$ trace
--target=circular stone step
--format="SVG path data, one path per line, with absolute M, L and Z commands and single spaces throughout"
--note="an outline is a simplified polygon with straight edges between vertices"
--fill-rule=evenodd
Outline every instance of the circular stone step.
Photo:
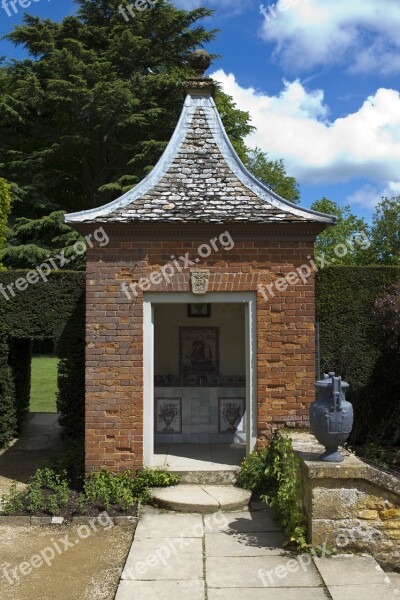
M 219 485 L 215 486 L 203 485 L 179 485 L 174 487 L 162 488 L 153 488 L 151 492 L 153 500 L 158 506 L 172 510 L 182 512 L 211 513 L 221 510 L 242 510 L 248 506 L 251 496 L 251 492 L 236 487 Z

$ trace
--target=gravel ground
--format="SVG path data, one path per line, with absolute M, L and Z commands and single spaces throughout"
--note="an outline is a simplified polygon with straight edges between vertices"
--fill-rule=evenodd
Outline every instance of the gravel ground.
M 133 530 L 117 526 L 100 527 L 98 531 L 93 531 L 86 537 L 89 528 L 75 525 L 68 526 L 18 527 L 0 527 L 0 598 L 6 600 L 113 600 L 122 570 L 133 539 Z M 47 557 L 49 565 L 44 562 L 43 556 Z

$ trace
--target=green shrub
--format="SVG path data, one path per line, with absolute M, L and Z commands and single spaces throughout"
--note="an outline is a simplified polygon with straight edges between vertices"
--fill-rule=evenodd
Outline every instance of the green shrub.
M 132 486 L 131 474 L 129 470 L 122 474 L 114 475 L 106 471 L 91 474 L 84 484 L 84 495 L 87 502 L 97 505 L 101 511 L 109 511 L 111 505 L 116 505 L 121 506 L 126 512 L 138 502 L 138 497 L 134 493 Z
M 88 502 L 97 503 L 102 510 L 109 510 L 111 505 L 117 505 L 122 507 L 126 511 L 138 501 L 147 502 L 151 497 L 149 491 L 149 487 L 166 487 L 179 484 L 180 476 L 162 470 L 144 469 L 143 471 L 139 471 L 134 478 L 128 469 L 122 474 L 113 474 L 106 471 L 95 473 L 89 476 L 84 485 L 84 494 Z
M 252 453 L 243 463 L 237 479 L 239 485 L 251 491 L 263 501 L 273 508 L 276 518 L 282 526 L 292 542 L 298 549 L 305 550 L 309 548 L 306 538 L 306 521 L 303 513 L 300 495 L 299 461 L 293 449 L 290 438 L 277 432 L 268 447 L 264 450 Z
M 242 463 L 241 468 L 237 476 L 237 484 L 241 487 L 252 492 L 255 496 L 260 497 L 265 491 L 265 475 L 267 455 L 267 448 L 251 453 Z
M 4 494 L 1 496 L 2 504 L 2 510 L 4 514 L 12 514 L 23 510 L 24 506 L 24 492 L 17 492 L 17 483 L 15 481 L 11 484 L 9 494 Z
M 301 550 L 308 547 L 306 536 L 306 520 L 304 516 L 300 493 L 299 460 L 293 449 L 291 439 L 277 432 L 268 447 L 265 474 L 267 484 L 266 493 L 260 497 L 274 509 L 279 521 L 290 538 Z
M 145 502 L 150 500 L 149 488 L 154 487 L 166 487 L 178 485 L 181 480 L 181 476 L 177 474 L 172 473 L 159 469 L 146 468 L 138 472 L 132 482 L 135 492 L 141 501 Z
M 10 514 L 24 509 L 32 514 L 45 513 L 52 515 L 56 515 L 60 514 L 61 510 L 67 507 L 71 496 L 71 492 L 65 473 L 61 475 L 48 468 L 37 470 L 35 474 L 31 479 L 26 489 L 21 492 L 17 492 L 15 482 L 12 484 L 9 495 L 2 496 L 3 506 L 3 513 Z

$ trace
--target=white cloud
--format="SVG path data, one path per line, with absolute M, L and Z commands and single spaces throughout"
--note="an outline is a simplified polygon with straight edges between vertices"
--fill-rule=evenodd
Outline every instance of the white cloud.
M 387 74 L 400 71 L 400 39 L 398 33 L 400 25 L 400 3 L 396 0 L 350 0 L 346 1 L 330 0 L 281 0 L 277 4 L 278 8 L 273 8 L 274 3 L 266 1 L 263 6 L 268 17 L 264 16 L 261 31 L 262 38 L 275 44 L 275 54 L 287 68 L 308 70 L 320 65 L 346 64 L 352 73 L 367 73 L 377 69 Z
M 380 201 L 382 197 L 392 197 L 400 194 L 400 181 L 391 181 L 385 186 L 380 186 L 369 184 L 364 185 L 347 197 L 347 203 L 354 205 L 359 205 L 367 209 L 374 209 Z
M 375 182 L 382 187 L 389 181 L 396 182 L 399 178 L 400 150 L 400 94 L 395 90 L 380 88 L 361 105 L 358 111 L 334 120 L 329 120 L 329 110 L 324 101 L 324 92 L 320 90 L 308 91 L 300 81 L 285 82 L 282 91 L 275 97 L 257 91 L 253 88 L 241 88 L 234 76 L 218 69 L 212 76 L 222 84 L 225 92 L 232 96 L 240 109 L 248 111 L 257 130 L 247 140 L 248 146 L 261 148 L 273 158 L 283 158 L 289 173 L 297 178 L 302 184 L 337 183 L 362 178 Z

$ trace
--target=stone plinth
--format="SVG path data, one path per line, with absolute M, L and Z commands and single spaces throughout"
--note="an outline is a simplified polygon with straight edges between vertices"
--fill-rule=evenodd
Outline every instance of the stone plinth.
M 302 501 L 307 518 L 309 542 L 314 546 L 325 544 L 342 552 L 366 552 L 372 555 L 384 566 L 396 569 L 400 568 L 400 479 L 390 474 L 364 463 L 355 456 L 343 451 L 345 458 L 344 463 L 325 463 L 318 460 L 323 448 L 309 434 L 293 434 L 292 439 L 295 450 L 300 459 Z

